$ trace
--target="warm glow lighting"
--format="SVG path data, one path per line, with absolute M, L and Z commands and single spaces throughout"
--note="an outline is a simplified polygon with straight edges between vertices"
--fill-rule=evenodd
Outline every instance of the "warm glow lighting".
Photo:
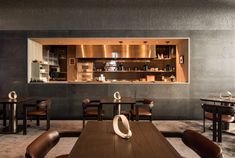
M 129 45 L 127 43 L 126 48 L 126 56 L 128 59 L 129 55 Z
M 84 51 L 85 53 L 84 49 L 84 45 L 81 45 L 81 48 L 82 56 L 85 56 L 85 54 Z
M 107 57 L 107 50 L 106 45 L 103 45 L 104 51 L 104 56 Z

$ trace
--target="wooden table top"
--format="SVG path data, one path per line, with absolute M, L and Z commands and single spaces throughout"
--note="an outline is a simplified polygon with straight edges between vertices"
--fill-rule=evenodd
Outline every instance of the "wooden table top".
M 133 134 L 130 139 L 124 139 L 118 136 L 114 133 L 111 121 L 95 121 L 91 122 L 88 122 L 74 146 L 68 158 L 147 158 L 145 157 L 152 158 L 174 158 L 181 157 L 180 155 L 166 139 L 157 129 L 152 123 L 148 122 L 134 122 L 130 121 L 130 127 Z
M 2 97 L 4 98 L 0 98 L 0 104 L 15 104 L 27 101 L 31 100 L 34 98 L 28 97 L 19 97 L 16 99 L 10 99 L 6 97 Z
M 100 103 L 103 104 L 135 104 L 136 102 L 134 98 L 128 97 L 123 97 L 119 100 L 115 99 L 112 97 L 103 97 L 105 98 L 101 98 Z
M 219 96 L 207 96 L 209 97 L 201 98 L 199 99 L 202 101 L 216 102 L 223 103 L 228 103 L 235 104 L 235 98 L 234 97 L 230 98 L 228 97 L 224 97 L 220 98 Z

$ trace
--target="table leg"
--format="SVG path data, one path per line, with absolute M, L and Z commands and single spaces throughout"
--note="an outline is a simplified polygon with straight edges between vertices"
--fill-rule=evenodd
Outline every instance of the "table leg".
M 136 109 L 136 121 L 139 121 L 139 107 L 137 105 L 135 111 Z
M 11 105 L 10 106 L 9 122 L 9 132 L 14 133 L 16 133 L 17 128 L 16 113 L 16 104 L 13 104 Z
M 216 120 L 216 114 L 217 113 L 213 112 L 213 141 L 216 141 L 216 138 L 217 136 L 216 137 L 217 133 Z
M 218 142 L 222 142 L 222 125 L 221 114 L 218 114 Z
M 3 104 L 3 126 L 6 126 L 6 111 L 7 113 L 6 108 L 6 104 Z
M 121 106 L 122 105 L 118 104 L 118 115 L 122 114 L 121 113 Z
M 98 120 L 101 121 L 101 115 L 102 109 L 102 105 L 101 103 L 98 107 Z

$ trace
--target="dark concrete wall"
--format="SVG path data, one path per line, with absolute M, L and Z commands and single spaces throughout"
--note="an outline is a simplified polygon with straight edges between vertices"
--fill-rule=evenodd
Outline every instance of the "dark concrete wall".
M 38 1 L 24 0 L 19 1 L 15 0 L 7 1 L 1 0 L 0 11 L 1 18 L 0 23 L 0 29 L 9 30 L 15 29 L 20 30 L 42 30 L 40 29 L 47 30 L 94 30 L 142 30 L 203 30 L 234 29 L 235 7 L 235 2 L 231 0 L 180 0 L 112 0 L 43 0 Z
M 212 94 L 217 94 L 228 90 L 235 94 L 235 29 L 234 31 L 235 23 L 235 2 L 232 0 L 219 1 L 215 0 L 177 0 L 173 1 L 165 0 L 151 0 L 147 1 L 137 0 L 126 1 L 124 0 L 112 1 L 102 0 L 98 1 L 94 0 L 82 0 L 78 1 L 74 0 L 40 1 L 34 2 L 27 0 L 20 1 L 0 1 L 0 44 L 0 96 L 5 96 L 11 90 L 15 89 L 19 95 L 35 96 L 42 97 L 53 97 L 53 105 L 52 114 L 53 118 L 76 118 L 81 116 L 81 99 L 87 96 L 92 96 L 98 98 L 107 95 L 111 95 L 114 91 L 119 90 L 121 94 L 136 97 L 147 97 L 154 98 L 156 102 L 154 110 L 154 117 L 162 119 L 196 119 L 201 118 L 201 110 L 199 98 Z M 190 37 L 190 84 L 174 85 L 161 85 L 157 84 L 141 85 L 136 84 L 124 85 L 105 84 L 105 85 L 48 84 L 39 85 L 31 84 L 27 84 L 27 37 Z M 110 110 L 110 106 L 105 108 Z

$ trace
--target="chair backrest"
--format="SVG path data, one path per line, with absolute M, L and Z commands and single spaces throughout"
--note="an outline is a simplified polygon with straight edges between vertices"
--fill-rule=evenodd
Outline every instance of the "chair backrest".
M 85 98 L 84 100 L 83 98 L 82 105 L 84 109 L 89 105 L 90 101 L 90 99 L 89 98 Z
M 182 140 L 184 143 L 186 145 L 196 152 L 200 157 L 205 158 L 222 158 L 222 149 L 216 144 L 204 136 L 197 132 L 191 130 L 187 130 L 183 132 L 182 136 Z
M 235 112 L 235 108 L 232 106 L 219 105 L 209 104 L 202 104 L 202 107 L 204 111 L 214 113 L 212 112 L 218 113 L 224 115 L 229 115 L 234 116 Z
M 41 109 L 46 109 L 44 110 L 49 109 L 50 109 L 51 105 L 51 100 L 49 99 L 45 99 L 47 100 L 38 100 L 37 103 L 37 107 Z
M 146 99 L 145 97 L 145 99 L 137 101 L 138 106 L 145 107 L 147 107 L 151 110 L 152 109 L 154 105 L 154 101 L 149 99 Z M 139 105 L 139 103 L 140 103 L 140 104 Z M 141 106 L 141 104 L 142 104 L 142 105 Z
M 44 133 L 38 137 L 26 148 L 26 152 L 25 157 L 28 158 L 43 158 L 58 142 L 60 138 L 60 135 L 58 131 L 52 130 L 54 131 L 48 131 Z

